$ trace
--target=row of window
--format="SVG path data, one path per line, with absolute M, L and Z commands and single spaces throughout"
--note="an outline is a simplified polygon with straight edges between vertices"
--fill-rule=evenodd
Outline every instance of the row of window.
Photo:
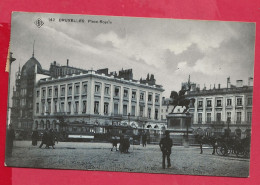
M 243 106 L 243 98 L 241 97 L 237 97 L 236 100 L 236 106 Z M 222 107 L 222 101 L 221 99 L 217 99 L 216 102 L 216 106 L 218 107 Z M 226 102 L 226 106 L 232 106 L 232 99 L 230 98 L 228 98 Z M 206 100 L 206 107 L 212 107 L 212 100 Z M 247 105 L 252 105 L 252 97 L 248 97 L 247 100 Z M 203 100 L 198 100 L 198 108 L 203 107 Z
M 75 101 L 75 102 L 73 105 L 71 101 L 67 103 L 67 113 L 71 114 L 72 109 L 76 114 L 79 113 L 79 101 Z M 54 103 L 54 113 L 60 112 L 64 112 L 65 110 L 65 106 L 64 102 L 61 102 L 58 111 L 58 104 L 56 100 Z M 51 102 L 47 102 L 47 104 L 46 105 L 43 101 L 41 112 L 42 114 L 51 112 Z M 94 113 L 96 114 L 100 114 L 100 103 L 99 101 L 95 101 L 94 104 Z M 105 102 L 103 111 L 104 115 L 108 115 L 109 113 L 109 103 Z M 119 105 L 118 103 L 114 103 L 114 109 L 113 114 L 115 115 L 119 115 Z M 87 111 L 87 101 L 85 100 L 83 101 L 82 102 L 82 113 L 86 113 Z M 128 105 L 123 104 L 123 115 L 126 116 L 128 115 Z M 144 106 L 140 105 L 139 108 L 139 116 L 144 117 Z M 131 106 L 131 111 L 130 115 L 133 116 L 137 115 L 136 114 L 136 106 L 134 105 Z M 152 109 L 149 107 L 148 107 L 147 112 L 148 114 L 147 116 L 150 120 L 151 118 L 151 113 Z M 40 110 L 40 106 L 39 103 L 36 103 L 36 114 L 39 114 Z M 155 109 L 154 116 L 155 119 L 158 119 L 158 109 Z
M 78 83 L 74 85 L 74 95 L 79 95 L 80 93 L 80 84 Z M 95 85 L 95 94 L 100 94 L 101 92 L 101 84 L 97 83 Z M 110 85 L 106 85 L 104 89 L 104 95 L 106 96 L 110 96 Z M 120 97 L 120 87 L 115 87 L 114 90 L 114 97 Z M 87 84 L 85 81 L 82 86 L 82 95 L 87 94 Z M 129 96 L 129 89 L 124 88 L 123 94 L 123 98 L 128 98 Z M 59 88 L 61 88 L 60 96 L 65 96 L 65 85 L 63 85 Z M 68 89 L 67 94 L 68 96 L 72 96 L 72 85 L 68 85 Z M 140 94 L 140 101 L 144 101 L 145 97 L 145 92 L 141 91 Z M 46 88 L 42 88 L 42 93 L 41 97 L 44 98 L 46 97 L 46 92 Z M 58 87 L 54 87 L 54 97 L 58 97 Z M 153 95 L 154 94 L 150 93 L 148 95 L 148 102 L 152 102 Z M 52 97 L 52 88 L 50 87 L 48 88 L 48 97 Z M 136 99 L 136 90 L 133 90 L 131 95 L 132 99 Z M 160 98 L 160 97 L 157 93 L 155 96 L 155 102 L 158 103 Z M 39 89 L 36 93 L 38 98 L 40 95 Z
M 67 75 L 79 73 L 81 72 L 81 70 L 66 68 L 56 68 L 55 71 L 55 76 L 63 76 L 69 74 Z
M 21 93 L 19 93 L 23 96 L 26 95 L 27 91 L 24 87 L 22 90 L 21 88 Z
M 241 123 L 242 119 L 242 112 L 236 112 L 236 120 L 234 120 L 238 123 Z M 212 122 L 212 114 L 210 113 L 206 113 L 206 122 L 208 123 Z M 222 114 L 220 113 L 216 113 L 216 121 L 219 122 L 223 121 L 222 118 Z M 247 112 L 247 121 L 250 122 L 251 122 L 252 118 L 252 112 Z M 202 123 L 202 113 L 198 113 L 198 123 Z M 231 112 L 227 112 L 227 121 L 231 121 Z

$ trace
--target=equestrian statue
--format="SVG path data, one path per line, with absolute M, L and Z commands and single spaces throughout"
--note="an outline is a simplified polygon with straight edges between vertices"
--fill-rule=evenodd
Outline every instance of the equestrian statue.
M 185 108 L 183 112 L 184 113 L 188 112 L 189 106 L 190 105 L 194 106 L 195 100 L 194 98 L 187 98 L 185 95 L 188 90 L 189 92 L 191 88 L 190 79 L 190 75 L 188 81 L 187 85 L 188 87 L 187 89 L 185 85 L 182 85 L 182 87 L 178 94 L 176 91 L 171 91 L 170 99 L 171 99 L 169 104 L 174 106 L 171 112 L 172 113 L 173 113 L 176 107 L 179 106 L 183 107 L 184 106 Z

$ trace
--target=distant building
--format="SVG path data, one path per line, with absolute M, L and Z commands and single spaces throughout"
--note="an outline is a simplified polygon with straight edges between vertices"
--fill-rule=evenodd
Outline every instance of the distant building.
M 83 73 L 87 73 L 87 70 L 82 69 L 69 66 L 69 61 L 67 58 L 67 65 L 63 66 L 59 65 L 55 60 L 53 63 L 51 63 L 49 71 L 50 75 L 51 76 L 55 78 L 60 76 L 62 77 L 68 75 Z
M 240 136 L 244 134 L 251 129 L 252 114 L 253 86 L 253 78 L 248 78 L 248 84 L 244 85 L 242 80 L 237 80 L 235 85 L 231 85 L 230 78 L 227 78 L 227 88 L 221 88 L 219 83 L 218 87 L 214 86 L 212 89 L 206 90 L 206 87 L 202 90 L 198 89 L 188 92 L 187 97 L 190 98 L 195 98 L 195 102 L 194 107 L 191 107 L 189 111 L 193 116 L 193 122 L 192 127 L 195 129 L 212 129 L 213 132 L 222 132 L 229 127 L 230 131 Z
M 31 58 L 23 65 L 22 70 L 20 70 L 20 65 L 18 71 L 15 76 L 15 86 L 13 89 L 12 103 L 10 120 L 15 129 L 28 130 L 30 130 L 32 126 L 33 122 L 33 105 L 34 93 L 33 93 L 35 78 L 35 72 L 39 74 L 49 74 L 48 71 L 42 69 L 41 65 L 40 64 L 33 54 Z M 37 66 L 37 68 L 34 67 Z M 34 70 L 36 69 L 37 71 Z
M 206 86 L 202 90 L 195 83 L 191 83 L 191 91 L 188 91 L 186 97 L 189 98 L 195 98 L 194 107 L 190 107 L 188 112 L 192 114 L 192 128 L 196 131 L 200 130 L 205 132 L 209 131 L 221 134 L 228 128 L 234 133 L 240 136 L 240 137 L 244 137 L 247 132 L 251 130 L 252 113 L 253 85 L 253 78 L 249 77 L 247 85 L 243 84 L 243 80 L 237 80 L 235 85 L 231 85 L 230 76 L 227 80 L 227 86 L 222 89 L 219 83 L 217 88 L 214 84 L 213 89 L 206 89 Z M 161 118 L 163 121 L 167 121 L 167 115 L 172 111 L 173 107 L 170 103 L 170 98 L 163 98 L 161 113 Z M 178 107 L 177 106 L 174 112 L 182 112 L 182 108 Z M 186 86 L 186 83 L 183 83 L 182 86 Z

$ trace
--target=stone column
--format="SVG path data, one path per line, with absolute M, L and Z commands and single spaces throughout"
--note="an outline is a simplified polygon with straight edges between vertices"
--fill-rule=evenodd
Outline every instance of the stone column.
M 119 100 L 119 114 L 123 115 L 121 114 L 123 114 L 123 97 L 124 89 L 122 85 L 120 87 Z
M 79 85 L 79 107 L 78 114 L 82 114 L 83 109 L 82 106 L 83 105 L 82 100 L 82 82 L 80 82 Z
M 128 112 L 131 116 L 132 103 L 131 101 L 132 99 L 132 90 L 133 89 L 129 88 L 128 93 L 128 102 L 129 100 L 128 105 Z
M 51 108 L 50 115 L 53 115 L 54 111 L 54 103 L 53 99 L 54 97 L 54 85 L 51 86 L 52 91 L 51 98 Z M 50 122 L 50 124 L 51 124 L 51 123 Z
M 155 120 L 155 94 L 156 93 L 152 92 L 152 101 L 151 114 L 151 119 L 154 120 Z M 159 111 L 159 110 L 158 109 L 158 111 Z
M 100 92 L 101 90 L 100 95 L 100 110 L 99 108 L 100 112 L 100 115 L 104 115 L 104 88 L 105 90 L 104 84 L 105 86 L 104 82 L 101 83 Z
M 143 91 L 145 92 L 144 95 L 145 96 L 144 99 L 145 106 L 144 109 L 144 117 L 148 117 L 148 91 Z
M 67 105 L 68 107 L 68 99 L 67 101 L 68 93 L 68 83 L 66 83 L 65 86 L 65 93 L 64 100 L 65 98 L 64 105 L 64 111 L 66 115 L 68 111 Z
M 140 116 L 140 109 L 139 105 L 140 97 L 140 91 L 138 88 L 136 91 L 136 115 L 137 117 Z
M 110 97 L 109 110 L 108 114 L 111 115 L 112 115 L 114 111 L 113 108 L 114 100 L 113 102 L 114 90 L 114 86 L 115 85 L 111 84 L 110 89 Z

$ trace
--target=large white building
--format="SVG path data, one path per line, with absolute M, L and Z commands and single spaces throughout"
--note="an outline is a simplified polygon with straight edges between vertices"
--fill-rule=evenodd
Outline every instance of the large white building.
M 163 89 L 160 85 L 145 83 L 129 78 L 119 78 L 110 73 L 97 71 L 89 70 L 88 72 L 62 76 L 54 77 L 45 76 L 40 74 L 36 75 L 36 82 L 34 90 L 35 95 L 34 100 L 34 128 L 41 130 L 48 128 L 60 129 L 61 123 L 59 117 L 62 117 L 66 123 L 70 132 L 84 131 L 90 128 L 91 125 L 99 125 L 101 128 L 100 132 L 105 132 L 105 127 L 101 126 L 113 125 L 119 125 L 123 123 L 141 128 L 148 124 L 162 124 L 161 117 L 162 95 Z

